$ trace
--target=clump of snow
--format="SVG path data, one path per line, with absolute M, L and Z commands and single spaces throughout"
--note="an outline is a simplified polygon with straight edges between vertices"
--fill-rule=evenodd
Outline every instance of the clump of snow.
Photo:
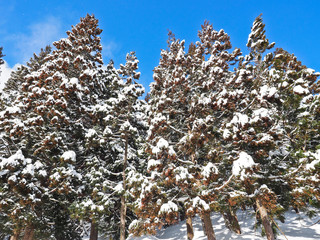
M 245 152 L 240 152 L 239 157 L 236 161 L 233 162 L 232 173 L 234 174 L 232 175 L 239 176 L 240 174 L 241 178 L 243 178 L 245 173 L 244 171 L 245 169 L 253 167 L 255 164 L 251 156 L 249 155 Z
M 159 214 L 166 213 L 177 212 L 178 210 L 178 206 L 174 203 L 171 201 L 169 201 L 169 202 L 162 205 L 160 209 Z
M 157 143 L 157 146 L 159 149 L 164 148 L 168 148 L 169 147 L 169 143 L 165 140 L 166 139 L 160 138 Z
M 157 154 L 161 152 L 160 147 L 159 149 L 156 145 L 155 147 L 152 147 L 152 153 L 157 155 Z
M 64 152 L 62 156 L 60 157 L 65 160 L 69 160 L 73 162 L 77 161 L 76 160 L 76 153 L 74 151 L 70 150 L 65 152 Z
M 139 224 L 139 221 L 136 219 L 132 221 L 129 226 L 128 229 L 131 230 L 135 229 Z
M 175 156 L 176 154 L 176 153 L 172 146 L 170 146 L 169 149 L 168 154 L 171 156 Z
M 210 210 L 210 208 L 208 204 L 203 200 L 199 197 L 198 196 L 193 199 L 193 203 L 192 204 L 193 208 L 199 208 L 199 207 L 204 210 L 206 211 Z
M 180 166 L 178 168 L 177 166 L 174 170 L 176 181 L 181 181 L 193 178 L 191 174 L 189 172 L 187 168 Z
M 123 187 L 122 183 L 120 183 L 116 185 L 114 189 L 115 192 L 120 193 L 124 190 Z
M 303 71 L 308 74 L 310 75 L 314 73 L 316 71 L 314 69 L 308 68 L 306 69 L 303 70 Z
M 275 96 L 273 97 L 277 97 L 277 89 L 274 87 L 270 87 L 266 85 L 265 85 L 261 87 L 260 90 L 260 94 L 261 98 L 268 97 L 270 97 L 268 98 Z
M 27 166 L 23 169 L 22 174 L 28 174 L 32 176 L 34 176 L 34 171 L 35 169 L 33 164 L 27 164 L 29 165 L 25 165 Z
M 5 158 L 1 159 L 0 167 L 3 168 L 7 166 L 15 167 L 16 166 L 20 164 L 20 162 L 21 160 L 24 165 L 26 162 L 25 158 L 21 150 L 18 150 L 17 152 L 8 158 Z
M 244 126 L 249 122 L 249 119 L 247 115 L 245 114 L 241 114 L 243 113 L 236 112 L 233 118 L 230 123 L 231 124 L 237 125 Z
M 285 88 L 290 84 L 286 81 L 285 81 L 284 82 L 283 81 L 281 85 L 284 89 Z
M 227 129 L 226 128 L 223 132 L 223 138 L 226 139 L 230 137 L 231 136 L 231 132 Z
M 88 129 L 90 130 L 86 133 L 85 137 L 87 138 L 91 138 L 97 134 L 95 130 L 93 129 Z
M 16 106 L 11 106 L 13 107 L 7 107 L 5 111 L 6 112 L 8 112 L 10 114 L 20 113 L 21 112 L 20 108 Z
M 219 173 L 218 172 L 218 169 L 217 168 L 213 163 L 209 162 L 206 166 L 203 167 L 201 175 L 202 174 L 205 178 L 209 178 L 212 173 L 215 174 Z
M 47 172 L 45 170 L 41 170 L 37 173 L 41 176 L 46 177 L 47 176 Z
M 263 118 L 268 118 L 268 119 L 272 118 L 269 116 L 271 115 L 268 109 L 264 108 L 259 108 L 261 109 L 254 110 L 253 113 L 252 118 L 250 122 L 252 123 L 256 123 L 257 122 Z
M 152 148 L 152 153 L 157 155 L 158 154 L 161 152 L 161 149 L 165 149 L 169 148 L 169 143 L 165 140 L 166 139 L 160 138 L 157 143 L 155 147 L 154 145 Z M 171 150 L 169 154 L 172 155 L 174 154 L 174 150 L 172 149 L 168 149 Z
M 148 170 L 153 167 L 156 166 L 160 165 L 161 163 L 161 161 L 159 160 L 150 159 L 148 162 L 147 168 Z
M 320 149 L 318 149 L 315 153 L 311 154 L 315 159 L 316 160 L 314 160 L 310 163 L 306 165 L 306 170 L 311 170 L 315 169 L 315 165 L 319 164 L 320 162 Z
M 293 88 L 293 92 L 300 95 L 301 93 L 301 95 L 304 94 L 309 94 L 309 90 L 306 88 L 301 87 L 303 86 L 298 85 Z
M 69 84 L 72 84 L 77 85 L 79 82 L 77 78 L 71 78 L 69 82 L 71 83 Z

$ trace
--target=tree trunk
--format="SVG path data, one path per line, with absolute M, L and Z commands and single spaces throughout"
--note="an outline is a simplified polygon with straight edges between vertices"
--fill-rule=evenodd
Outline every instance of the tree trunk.
M 13 235 L 11 236 L 9 240 L 18 240 L 20 234 L 20 230 L 13 230 Z
M 120 217 L 120 240 L 125 240 L 125 232 L 126 228 L 125 230 L 126 216 L 126 207 L 125 198 L 122 194 L 121 198 L 121 202 Z
M 227 211 L 222 212 L 223 217 L 225 221 L 226 226 L 232 231 L 238 234 L 241 234 L 241 229 L 236 215 L 230 206 L 230 209 L 226 210 Z
M 265 230 L 266 235 L 268 240 L 273 240 L 275 239 L 271 224 L 269 219 L 268 216 L 267 210 L 263 205 L 260 198 L 257 198 L 256 200 L 256 204 L 259 211 L 260 216 L 262 220 L 262 223 Z
M 92 220 L 91 225 L 90 236 L 90 240 L 98 240 L 98 227 L 96 223 Z
M 126 205 L 125 198 L 124 194 L 126 190 L 126 172 L 127 164 L 128 146 L 128 138 L 126 135 L 125 142 L 125 149 L 123 166 L 123 170 L 122 174 L 123 178 L 123 192 L 121 196 L 121 200 L 120 219 L 120 240 L 125 240 L 126 236 L 125 237 L 126 229 Z
M 202 217 L 204 225 L 204 229 L 205 235 L 206 235 L 208 240 L 216 240 L 215 234 L 213 229 L 211 220 L 210 216 L 210 212 L 206 211 L 201 214 L 201 219 Z
M 188 240 L 192 240 L 194 236 L 194 234 L 192 222 L 192 218 L 191 216 L 187 216 L 186 222 L 187 228 L 187 238 Z
M 206 236 L 207 236 L 207 232 L 205 228 L 206 227 L 204 221 L 203 217 L 200 217 L 203 229 L 203 231 L 205 235 Z
M 19 235 L 17 234 L 15 234 L 11 236 L 9 240 L 18 240 Z
M 26 228 L 25 229 L 24 235 L 22 240 L 33 240 L 34 230 L 34 226 L 32 224 L 28 224 Z
M 17 235 L 13 235 L 9 237 L 11 238 L 8 240 L 18 240 L 18 236 Z

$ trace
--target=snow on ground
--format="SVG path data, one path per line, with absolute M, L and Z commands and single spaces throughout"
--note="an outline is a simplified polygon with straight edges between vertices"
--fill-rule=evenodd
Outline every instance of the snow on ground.
M 237 215 L 241 228 L 242 232 L 241 236 L 231 232 L 225 227 L 223 218 L 218 214 L 213 214 L 211 217 L 213 226 L 216 234 L 216 238 L 220 240 L 227 240 L 231 239 L 244 240 L 265 240 L 266 238 L 261 236 L 261 229 L 254 229 L 255 220 L 253 211 L 239 211 Z M 297 214 L 293 211 L 286 213 L 286 222 L 284 223 L 277 221 L 277 223 L 286 236 L 288 240 L 313 240 L 320 239 L 320 223 L 313 225 L 311 225 L 319 220 L 319 216 L 313 219 L 309 219 L 302 214 Z M 187 239 L 186 234 L 186 225 L 184 221 L 176 225 L 160 230 L 156 236 L 130 237 L 126 240 L 178 240 Z M 204 240 L 208 239 L 203 234 L 201 221 L 199 217 L 195 217 L 193 220 L 194 230 L 195 235 L 194 240 Z M 276 240 L 287 240 L 280 232 Z

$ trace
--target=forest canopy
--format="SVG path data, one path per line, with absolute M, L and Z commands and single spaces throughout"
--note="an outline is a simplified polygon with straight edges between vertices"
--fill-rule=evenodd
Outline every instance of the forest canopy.
M 160 51 L 160 61 L 153 71 L 153 81 L 144 100 L 144 88 L 140 83 L 139 61 L 134 51 L 128 53 L 124 62 L 117 70 L 112 60 L 105 66 L 102 59 L 101 29 L 96 18 L 88 14 L 66 33 L 66 37 L 47 46 L 12 73 L 1 93 L 0 130 L 1 134 L 0 187 L 0 238 L 21 239 L 81 239 L 86 235 L 95 240 L 101 235 L 109 239 L 125 240 L 128 235 L 155 234 L 157 229 L 186 220 L 188 240 L 194 237 L 192 220 L 197 214 L 201 218 L 205 234 L 209 240 L 216 239 L 210 216 L 212 212 L 220 213 L 225 221 L 225 227 L 236 233 L 242 234 L 236 211 L 254 209 L 257 223 L 268 240 L 274 239 L 278 231 L 277 221 L 285 221 L 284 213 L 290 209 L 307 212 L 310 217 L 318 213 L 320 205 L 320 112 L 318 72 L 302 64 L 295 56 L 268 40 L 261 14 L 254 20 L 247 42 L 248 54 L 243 54 L 239 48 L 233 48 L 230 37 L 223 29 L 217 30 L 206 20 L 199 30 L 198 41 L 188 44 L 169 31 L 167 48 Z M 0 48 L 0 65 L 3 61 L 2 47 Z

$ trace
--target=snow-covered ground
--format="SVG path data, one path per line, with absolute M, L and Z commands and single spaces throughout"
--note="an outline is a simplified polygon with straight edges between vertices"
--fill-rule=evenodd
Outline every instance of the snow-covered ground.
M 277 238 L 279 240 L 301 240 L 316 240 L 320 239 L 320 222 L 314 225 L 312 224 L 319 220 L 320 216 L 310 219 L 309 219 L 302 214 L 297 214 L 293 211 L 286 213 L 286 223 L 276 222 L 286 236 L 285 238 L 280 232 Z M 244 240 L 265 240 L 266 238 L 261 236 L 261 229 L 254 229 L 255 222 L 254 217 L 254 211 L 244 211 L 246 212 L 238 211 L 238 218 L 242 232 L 241 236 L 231 232 L 225 227 L 223 218 L 217 214 L 213 214 L 211 217 L 213 226 L 216 234 L 216 238 L 220 240 L 227 240 L 231 239 Z M 129 237 L 128 240 L 178 240 L 187 239 L 186 234 L 186 225 L 184 221 L 179 224 L 160 230 L 156 236 Z M 201 220 L 197 217 L 193 219 L 194 231 L 195 235 L 194 240 L 206 240 L 206 238 L 203 234 Z

